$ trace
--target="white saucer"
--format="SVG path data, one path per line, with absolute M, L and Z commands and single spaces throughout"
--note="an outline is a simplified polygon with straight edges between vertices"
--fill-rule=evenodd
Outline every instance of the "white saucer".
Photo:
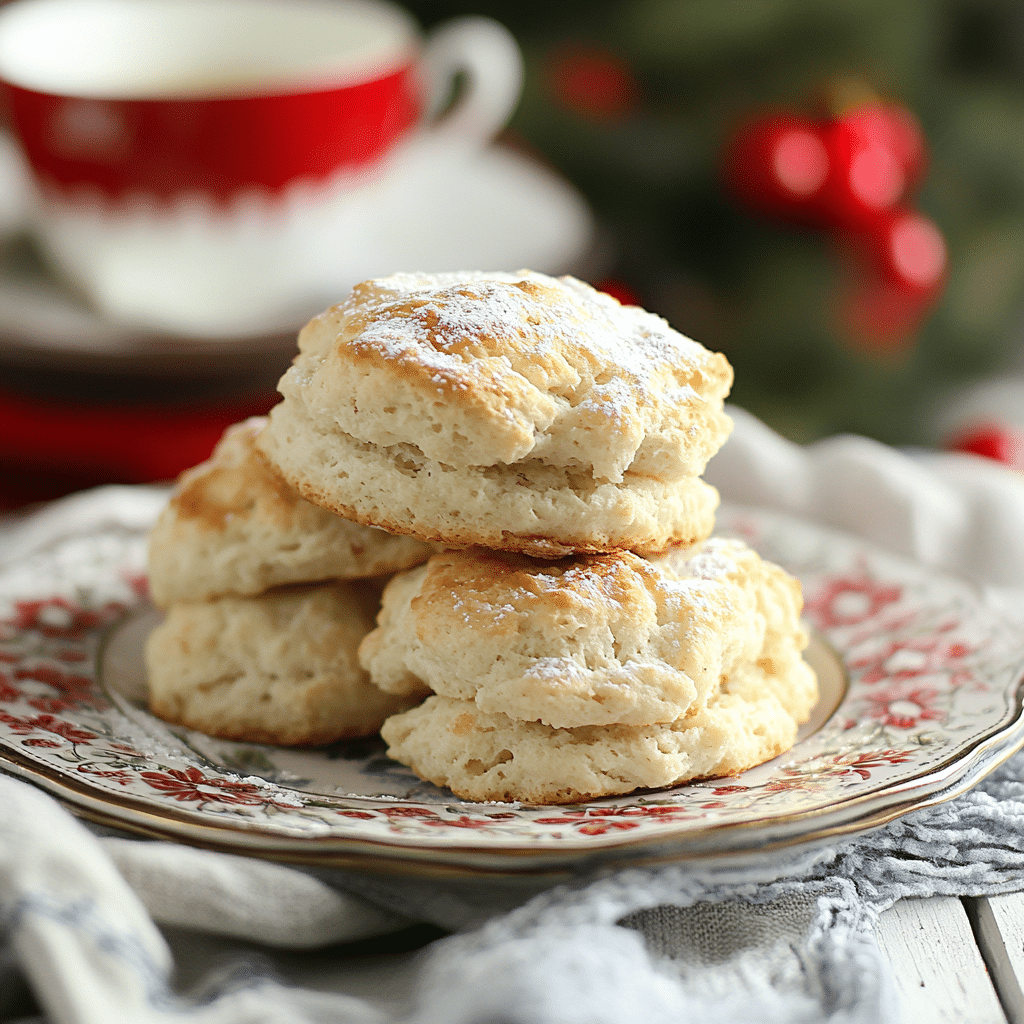
M 573 273 L 584 275 L 594 245 L 595 223 L 586 201 L 567 181 L 517 151 L 495 145 L 460 165 L 453 163 L 445 176 L 426 174 L 388 183 L 369 235 L 373 240 L 354 254 L 339 238 L 334 260 L 324 260 L 325 269 L 292 311 L 274 320 L 273 315 L 233 333 L 191 329 L 186 313 L 176 322 L 102 316 L 35 261 L 24 242 L 9 241 L 0 256 L 0 360 L 32 365 L 84 366 L 115 372 L 196 372 L 248 359 L 292 352 L 296 331 L 308 317 L 342 299 L 357 281 L 402 270 L 515 269 L 526 267 L 550 274 Z M 321 249 L 330 252 L 332 239 L 327 236 Z

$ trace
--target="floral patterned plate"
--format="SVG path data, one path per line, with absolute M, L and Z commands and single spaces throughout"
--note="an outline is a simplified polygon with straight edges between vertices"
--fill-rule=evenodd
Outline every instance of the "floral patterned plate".
M 815 639 L 809 653 L 822 681 L 822 699 L 792 751 L 739 776 L 567 806 L 470 803 L 425 783 L 387 758 L 379 740 L 342 743 L 309 752 L 226 742 L 165 725 L 146 713 L 141 649 L 156 614 L 147 600 L 144 575 L 145 529 L 161 499 L 151 488 L 118 490 L 116 509 L 97 516 L 78 515 L 31 525 L 16 558 L 0 564 L 0 767 L 44 787 L 85 818 L 133 832 L 264 857 L 333 866 L 434 876 L 560 876 L 598 862 L 641 863 L 672 859 L 751 858 L 770 848 L 813 843 L 873 826 L 965 790 L 1024 743 L 1021 698 L 1024 640 L 984 605 L 970 585 L 882 552 L 856 539 L 765 511 L 724 506 L 719 515 L 719 533 L 738 536 L 801 578 Z

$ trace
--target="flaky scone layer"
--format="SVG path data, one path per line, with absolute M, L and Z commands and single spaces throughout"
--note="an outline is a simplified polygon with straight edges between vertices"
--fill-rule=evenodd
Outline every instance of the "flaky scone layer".
M 733 378 L 728 363 L 644 310 L 626 306 L 572 278 L 555 279 L 525 271 L 514 274 L 399 275 L 358 285 L 348 300 L 311 321 L 299 336 L 299 355 L 278 386 L 284 398 L 258 444 L 306 500 L 370 524 L 446 543 L 473 544 L 551 556 L 576 550 L 653 550 L 706 537 L 716 500 L 698 478 L 732 427 L 721 406 Z
M 255 417 L 229 428 L 207 461 L 181 474 L 166 508 L 151 532 L 149 550 L 149 583 L 154 602 L 165 608 L 176 602 L 198 601 L 225 594 L 254 595 L 276 586 L 332 579 L 350 579 L 383 575 L 423 562 L 433 549 L 414 540 L 346 520 L 301 498 L 254 447 L 255 438 L 265 425 L 265 418 Z
M 636 726 L 675 721 L 713 698 L 722 679 L 757 664 L 781 678 L 802 670 L 802 652 L 809 639 L 799 620 L 802 604 L 799 582 L 739 541 L 715 538 L 650 560 L 625 552 L 544 562 L 486 551 L 451 551 L 435 555 L 424 565 L 392 578 L 385 590 L 377 627 L 360 645 L 360 660 L 377 686 L 396 694 L 420 695 L 431 692 L 471 702 L 481 711 L 560 728 L 621 724 Z
M 675 543 L 691 543 L 710 535 L 719 499 L 716 489 L 697 478 L 666 484 L 650 477 L 598 485 L 586 474 L 574 474 L 535 462 L 509 467 L 470 467 L 461 471 L 425 460 L 420 453 L 400 447 L 380 448 L 337 434 L 320 434 L 299 406 L 285 401 L 272 410 L 269 427 L 258 439 L 263 451 L 309 502 L 332 509 L 338 515 L 425 542 L 454 547 L 480 546 L 553 559 L 574 552 L 600 552 L 625 548 L 643 553 L 658 552 Z M 311 476 L 305 476 L 311 462 L 320 468 Z
M 358 584 L 337 583 L 274 591 L 254 597 L 229 596 L 205 602 L 174 604 L 149 637 L 146 647 L 150 708 L 157 717 L 226 739 L 292 745 L 311 745 L 375 733 L 387 716 L 409 705 L 409 699 L 385 694 L 372 685 L 357 661 L 357 646 L 372 624 L 372 611 Z
M 569 803 L 629 792 L 639 788 L 661 788 L 696 779 L 738 774 L 789 749 L 796 739 L 798 723 L 808 717 L 818 692 L 812 670 L 803 663 L 785 676 L 775 676 L 758 666 L 751 666 L 726 681 L 707 705 L 672 723 L 643 726 L 614 725 L 556 729 L 538 722 L 517 721 L 499 713 L 484 713 L 471 701 L 432 695 L 423 704 L 387 719 L 381 731 L 391 757 L 411 767 L 419 776 L 439 786 L 446 786 L 463 799 L 482 801 L 513 801 L 542 804 Z

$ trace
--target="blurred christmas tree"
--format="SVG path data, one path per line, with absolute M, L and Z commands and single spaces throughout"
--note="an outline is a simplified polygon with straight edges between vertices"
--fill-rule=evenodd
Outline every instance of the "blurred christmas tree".
M 449 0 L 416 0 L 408 5 L 428 25 L 456 13 L 489 13 L 513 29 L 527 54 L 527 84 L 512 129 L 581 188 L 616 241 L 614 274 L 681 330 L 728 354 L 737 371 L 734 399 L 799 441 L 849 429 L 895 443 L 930 442 L 928 408 L 938 394 L 999 366 L 1019 339 L 1024 305 L 1024 6 L 1016 0 L 929 0 L 917 4 L 877 0 L 560 0 L 556 3 Z M 880 262 L 882 221 L 840 229 L 754 208 L 720 169 L 737 135 L 751 120 L 773 112 L 830 129 L 868 93 L 913 112 L 923 132 L 925 162 L 893 208 L 922 214 L 915 225 L 937 224 L 948 259 L 942 280 L 924 289 L 891 274 Z M 828 136 L 829 157 L 846 152 Z

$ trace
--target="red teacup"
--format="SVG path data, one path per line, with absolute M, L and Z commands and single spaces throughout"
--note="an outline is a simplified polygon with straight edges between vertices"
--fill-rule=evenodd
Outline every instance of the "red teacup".
M 521 73 L 519 54 L 505 29 L 486 19 L 467 19 L 444 26 L 424 42 L 412 17 L 387 0 L 17 0 L 0 10 L 0 76 L 8 94 L 11 119 L 41 197 L 36 222 L 39 238 L 56 267 L 104 307 L 103 249 L 117 247 L 122 263 L 125 247 L 145 235 L 150 255 L 161 231 L 177 245 L 175 218 L 194 233 L 197 223 L 216 219 L 216 233 L 203 243 L 206 251 L 230 234 L 232 218 L 251 233 L 254 214 L 273 222 L 273 229 L 313 195 L 352 192 L 373 177 L 402 140 L 414 137 L 421 126 L 441 144 L 482 146 L 499 130 L 517 100 Z M 468 86 L 441 121 L 424 128 L 460 70 L 467 72 Z
M 425 100 L 418 76 L 419 36 L 415 23 L 400 8 L 375 0 L 60 0 L 21 0 L 0 13 L 0 77 L 7 82 L 12 121 L 34 172 L 45 185 L 61 190 L 92 189 L 116 199 L 134 192 L 167 198 L 190 189 L 225 199 L 248 187 L 278 189 L 297 179 L 325 180 L 343 171 L 356 172 L 376 163 L 419 118 Z M 463 49 L 472 60 L 472 41 Z

